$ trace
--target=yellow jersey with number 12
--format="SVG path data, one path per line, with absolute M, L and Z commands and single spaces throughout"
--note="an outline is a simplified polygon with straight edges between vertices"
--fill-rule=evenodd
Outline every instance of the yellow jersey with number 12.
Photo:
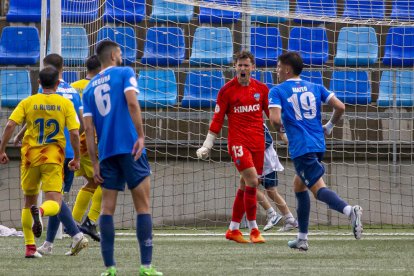
M 21 150 L 22 166 L 27 167 L 35 167 L 44 164 L 52 163 L 63 166 L 65 155 L 65 150 L 66 140 L 64 134 L 65 125 L 69 130 L 78 129 L 80 125 L 75 111 L 73 103 L 69 100 L 57 94 L 36 94 L 21 101 L 12 113 L 9 119 L 20 125 L 26 120 L 27 129 L 23 138 Z

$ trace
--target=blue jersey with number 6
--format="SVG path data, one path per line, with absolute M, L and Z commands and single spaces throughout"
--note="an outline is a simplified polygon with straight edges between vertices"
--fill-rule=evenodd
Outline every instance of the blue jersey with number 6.
M 138 94 L 137 82 L 134 71 L 129 67 L 108 67 L 95 76 L 90 82 L 86 88 L 83 95 L 84 113 L 84 117 L 92 116 L 98 139 L 99 160 L 101 161 L 109 157 L 120 154 L 131 153 L 135 142 L 138 136 L 130 115 L 124 93 L 129 90 L 135 90 Z
M 292 159 L 310 152 L 325 152 L 325 141 L 321 118 L 321 102 L 327 103 L 334 94 L 322 86 L 298 79 L 290 79 L 272 88 L 269 93 L 269 108 L 276 107 L 282 109 L 282 119 L 289 142 L 289 152 Z

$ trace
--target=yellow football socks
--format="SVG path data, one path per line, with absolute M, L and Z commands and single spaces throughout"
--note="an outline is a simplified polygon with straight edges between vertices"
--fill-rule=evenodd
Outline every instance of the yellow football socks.
M 88 216 L 90 220 L 96 223 L 100 214 L 101 209 L 102 195 L 102 190 L 100 186 L 98 186 L 92 198 L 92 203 L 89 211 Z
M 75 203 L 72 211 L 72 215 L 75 221 L 79 223 L 80 223 L 85 213 L 91 199 L 94 193 L 93 189 L 81 188 L 77 195 Z
M 21 220 L 25 243 L 25 245 L 34 245 L 35 243 L 35 238 L 33 233 L 32 230 L 33 219 L 30 210 L 30 208 L 24 208 L 22 209 Z
M 60 210 L 60 206 L 57 201 L 52 200 L 48 200 L 44 202 L 43 202 L 41 206 L 40 207 L 43 211 L 43 216 L 54 216 L 58 214 Z

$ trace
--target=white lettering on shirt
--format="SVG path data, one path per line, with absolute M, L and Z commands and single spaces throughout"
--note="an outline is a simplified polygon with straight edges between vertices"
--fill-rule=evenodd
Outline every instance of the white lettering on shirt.
M 252 112 L 259 111 L 260 109 L 260 104 L 257 104 L 253 105 L 239 106 L 235 106 L 234 109 L 234 113 L 239 113 Z
M 299 87 L 292 87 L 292 91 L 296 93 L 302 92 L 306 92 L 308 91 L 306 86 L 303 86 Z

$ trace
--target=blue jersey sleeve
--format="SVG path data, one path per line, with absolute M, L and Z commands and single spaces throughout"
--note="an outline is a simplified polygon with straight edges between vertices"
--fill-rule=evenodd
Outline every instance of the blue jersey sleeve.
M 334 96 L 334 93 L 328 90 L 323 86 L 322 85 L 318 85 L 321 97 L 321 99 L 324 103 L 328 103 L 332 96 Z
M 269 108 L 276 107 L 282 108 L 282 105 L 279 92 L 279 89 L 275 85 L 269 92 L 269 97 L 268 95 L 269 101 Z
M 79 108 L 79 110 L 83 110 L 83 103 L 79 94 L 78 92 L 76 95 L 76 96 Z
M 138 93 L 139 91 L 137 87 L 138 87 L 138 84 L 136 78 L 135 73 L 132 68 L 128 67 L 125 67 L 123 73 L 123 82 L 124 86 L 123 89 L 124 93 L 129 90 L 133 90 Z
M 92 113 L 92 111 L 90 103 L 90 94 L 91 94 L 90 90 L 91 90 L 89 86 L 87 86 L 87 87 L 84 91 L 82 98 L 83 106 L 83 116 L 85 117 L 89 116 L 93 116 Z

